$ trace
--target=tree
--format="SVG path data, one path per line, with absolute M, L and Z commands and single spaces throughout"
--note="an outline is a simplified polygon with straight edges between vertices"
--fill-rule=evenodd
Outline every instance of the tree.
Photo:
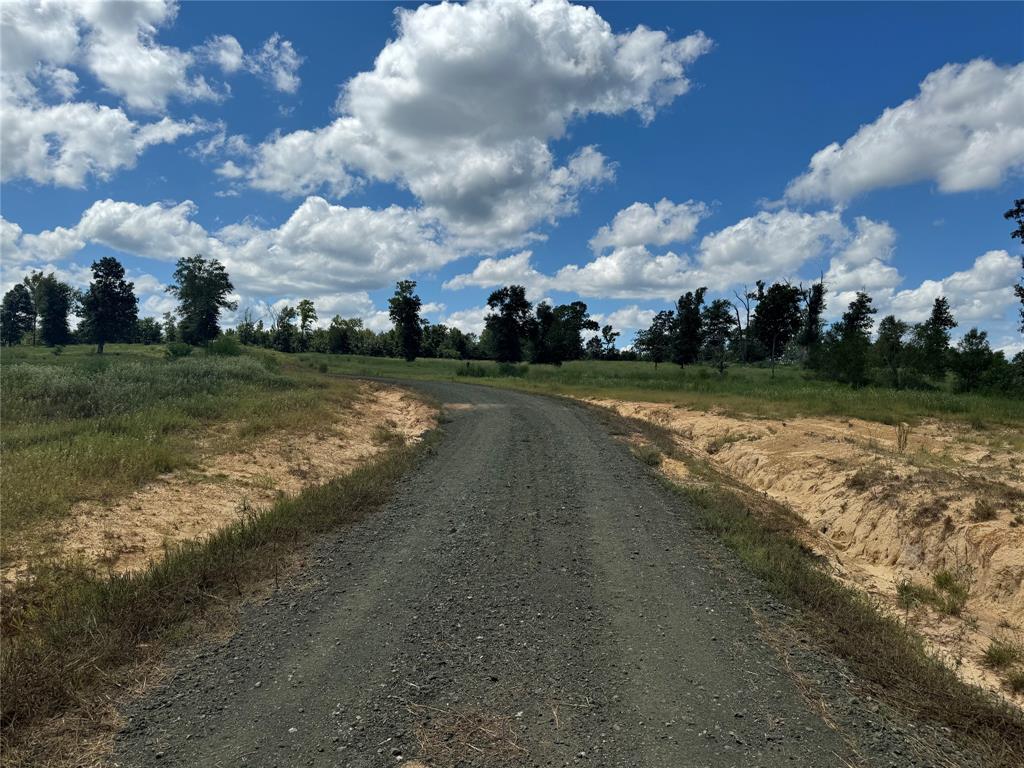
M 957 388 L 961 391 L 975 391 L 980 387 L 994 361 L 994 356 L 987 339 L 987 333 L 972 327 L 957 344 L 957 352 L 953 359 L 953 368 L 958 377 Z
M 944 377 L 948 368 L 950 345 L 950 331 L 958 325 L 952 316 L 947 299 L 943 296 L 935 298 L 929 320 L 914 327 L 914 342 L 917 368 L 924 373 L 940 379 Z
M 344 319 L 337 315 L 332 320 L 328 329 L 328 351 L 335 354 L 352 354 L 355 348 L 357 336 L 363 329 L 362 320 L 358 318 Z
M 38 337 L 38 320 L 39 306 L 42 299 L 42 282 L 45 276 L 43 272 L 39 271 L 33 271 L 23 279 L 23 284 L 28 291 L 31 298 L 32 306 L 32 345 L 36 346 Z
M 271 332 L 271 343 L 274 349 L 287 353 L 299 351 L 300 343 L 299 332 L 295 322 L 298 317 L 298 311 L 293 307 L 286 305 L 277 313 Z
M 134 335 L 138 312 L 138 300 L 134 293 L 134 283 L 125 280 L 125 269 L 115 257 L 105 256 L 92 264 L 93 280 L 82 298 L 80 312 L 82 319 L 80 331 L 83 338 L 96 344 L 98 354 L 102 354 L 105 344 L 112 341 L 130 341 Z
M 702 322 L 701 309 L 706 291 L 706 287 L 702 287 L 693 292 L 688 292 L 680 296 L 677 303 L 672 354 L 673 361 L 681 366 L 697 362 L 702 344 Z
M 874 346 L 874 351 L 879 362 L 888 372 L 892 386 L 899 390 L 902 385 L 900 372 L 905 362 L 906 353 L 904 339 L 909 330 L 909 324 L 899 320 L 893 315 L 888 315 L 881 320 L 878 327 L 878 334 Z
M 740 340 L 741 352 L 741 359 L 744 363 L 748 362 L 750 328 L 752 305 L 763 297 L 765 284 L 761 279 L 756 282 L 756 291 L 748 291 L 746 284 L 742 293 L 734 291 L 735 296 L 745 311 L 745 322 L 741 325 L 739 306 L 734 305 L 736 320 L 737 332 Z
M 164 312 L 162 319 L 163 333 L 165 341 L 169 343 L 180 341 L 180 335 L 176 316 L 170 312 Z
M 801 325 L 802 318 L 799 306 L 800 300 L 800 291 L 798 287 L 783 283 L 773 283 L 760 297 L 752 323 L 754 334 L 769 352 L 773 378 L 777 358 L 793 338 Z
M 308 348 L 310 335 L 318 318 L 313 302 L 308 299 L 303 299 L 298 303 L 297 308 L 299 323 L 299 329 L 301 337 L 303 350 Z
M 136 341 L 145 345 L 160 344 L 163 338 L 160 321 L 152 317 L 147 317 L 137 320 L 134 336 Z
M 12 346 L 20 344 L 25 334 L 34 329 L 35 319 L 35 311 L 31 295 L 27 287 L 23 284 L 16 284 L 4 295 L 0 309 L 0 344 L 7 346 Z
M 200 254 L 178 260 L 172 283 L 166 290 L 178 299 L 178 313 L 181 318 L 179 329 L 181 340 L 194 345 L 205 345 L 220 333 L 219 316 L 222 309 L 235 310 L 238 304 L 228 298 L 233 290 L 233 286 L 223 265 L 215 259 L 207 260 Z
M 1019 239 L 1024 246 L 1024 198 L 1014 200 L 1014 207 L 1004 213 L 1004 218 L 1013 221 L 1017 227 L 1010 234 L 1011 239 Z M 1019 330 L 1024 334 L 1024 276 L 1020 281 L 1013 286 L 1014 293 L 1020 302 L 1021 306 L 1019 311 L 1020 315 L 1020 321 Z M 1023 271 L 1024 269 L 1024 255 L 1021 256 L 1021 265 Z
M 75 291 L 68 285 L 59 280 L 51 273 L 38 280 L 38 299 L 35 303 L 38 319 L 38 338 L 46 346 L 64 345 L 71 339 L 68 317 L 72 310 L 76 296 Z
M 488 307 L 495 311 L 485 317 L 485 324 L 491 335 L 496 359 L 500 362 L 519 362 L 523 359 L 522 342 L 526 335 L 531 303 L 525 298 L 525 287 L 518 285 L 511 285 L 492 292 L 487 301 Z
M 649 328 L 637 332 L 634 342 L 634 349 L 640 354 L 653 361 L 657 370 L 658 364 L 670 358 L 672 348 L 673 334 L 675 323 L 675 313 L 671 310 L 657 312 Z
M 823 323 L 822 317 L 826 304 L 824 283 L 819 281 L 806 290 L 801 288 L 801 294 L 804 304 L 804 310 L 801 328 L 797 340 L 804 351 L 804 360 L 810 368 L 815 368 L 818 363 L 818 350 L 822 339 Z
M 733 316 L 733 306 L 727 299 L 716 299 L 704 309 L 702 321 L 706 352 L 718 369 L 720 374 L 724 374 L 726 357 L 727 345 L 737 321 Z
M 420 317 L 420 312 L 422 305 L 420 298 L 413 292 L 416 286 L 414 281 L 405 280 L 397 282 L 395 293 L 389 300 L 389 315 L 393 323 L 400 351 L 406 361 L 411 362 L 420 354 L 423 336 L 423 329 Z
M 603 359 L 615 359 L 618 355 L 618 351 L 616 348 L 616 340 L 622 333 L 613 330 L 612 325 L 607 324 L 601 327 L 602 355 Z
M 827 374 L 856 386 L 860 386 L 867 382 L 867 371 L 868 355 L 871 343 L 869 333 L 873 323 L 872 315 L 877 311 L 872 305 L 872 298 L 866 292 L 857 292 L 855 299 L 850 304 L 839 322 L 835 324 L 828 334 L 829 358 Z

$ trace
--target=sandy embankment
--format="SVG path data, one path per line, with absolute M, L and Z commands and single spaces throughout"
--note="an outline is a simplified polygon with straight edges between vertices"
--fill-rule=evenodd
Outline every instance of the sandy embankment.
M 896 611 L 896 586 L 903 578 L 928 586 L 934 573 L 945 568 L 970 573 L 971 587 L 965 610 L 958 618 L 923 608 L 915 610 L 908 620 L 968 679 L 997 691 L 1000 678 L 980 664 L 980 656 L 992 638 L 1024 643 L 1024 458 L 1018 448 L 1020 437 L 1006 430 L 974 430 L 965 426 L 931 421 L 912 428 L 905 452 L 896 451 L 896 427 L 851 418 L 742 419 L 661 404 L 592 399 L 591 403 L 670 429 L 681 449 L 701 457 L 751 489 L 765 493 L 794 510 L 806 523 L 807 544 L 830 561 L 839 577 L 874 594 Z M 666 473 L 686 471 L 678 462 L 666 462 Z M 994 519 L 980 519 L 979 509 L 995 513 Z
M 202 537 L 257 508 L 350 471 L 384 450 L 394 434 L 409 442 L 416 441 L 436 423 L 435 412 L 420 400 L 397 388 L 363 384 L 358 401 L 351 407 L 339 408 L 333 418 L 311 432 L 272 434 L 242 441 L 244 449 L 210 456 L 198 468 L 167 473 L 114 503 L 83 502 L 74 506 L 69 515 L 40 534 L 39 541 L 52 541 L 52 555 L 81 558 L 100 569 L 116 573 L 140 569 L 163 553 L 165 546 Z M 24 561 L 4 570 L 4 581 L 9 582 L 27 574 Z M 232 426 L 218 428 L 219 435 Z

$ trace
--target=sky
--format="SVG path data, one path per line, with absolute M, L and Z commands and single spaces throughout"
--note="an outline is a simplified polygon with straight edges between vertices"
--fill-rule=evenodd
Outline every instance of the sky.
M 464 4 L 157 2 L 0 3 L 0 286 L 5 291 L 31 269 L 51 270 L 79 288 L 88 285 L 93 260 L 116 254 L 135 283 L 142 316 L 159 316 L 175 305 L 164 290 L 178 258 L 198 252 L 224 262 L 232 278 L 240 310 L 223 318 L 231 326 L 245 310 L 269 323 L 282 305 L 313 298 L 323 326 L 337 313 L 385 329 L 387 301 L 397 279 L 414 279 L 428 319 L 480 332 L 489 292 L 506 283 L 524 284 L 532 301 L 585 301 L 596 318 L 623 331 L 623 343 L 684 292 L 707 285 L 709 300 L 764 281 L 827 282 L 829 319 L 840 315 L 857 290 L 869 291 L 879 312 L 921 322 L 937 296 L 947 295 L 962 332 L 975 325 L 987 331 L 995 348 L 1022 350 L 1011 286 L 1021 273 L 1020 251 L 1002 214 L 1024 190 L 1024 3 L 681 3 L 472 0 Z

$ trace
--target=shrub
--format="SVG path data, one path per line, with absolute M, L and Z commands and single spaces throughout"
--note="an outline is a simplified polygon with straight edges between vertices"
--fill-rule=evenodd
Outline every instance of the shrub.
M 178 359 L 188 357 L 192 352 L 192 346 L 183 342 L 171 342 L 166 345 L 165 354 L 168 359 Z
M 210 342 L 207 348 L 207 353 L 213 355 L 235 357 L 242 354 L 242 349 L 237 339 L 232 336 L 223 335 Z
M 1024 693 L 1024 669 L 1015 669 L 1007 675 L 1005 682 L 1007 686 L 1013 693 L 1018 694 Z
M 987 667 L 994 669 L 999 669 L 1007 667 L 1021 659 L 1021 648 L 1015 644 L 1000 640 L 993 640 L 983 654 L 982 659 L 982 663 Z
M 527 375 L 529 369 L 528 365 L 523 364 L 519 365 L 511 363 L 499 363 L 497 366 L 498 375 L 504 377 L 523 377 Z
M 971 519 L 976 522 L 981 522 L 994 520 L 997 516 L 997 512 L 995 507 L 990 500 L 978 498 L 971 513 Z

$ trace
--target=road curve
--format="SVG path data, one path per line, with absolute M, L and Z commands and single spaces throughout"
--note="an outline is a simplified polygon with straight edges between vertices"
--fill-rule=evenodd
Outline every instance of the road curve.
M 312 545 L 307 568 L 268 599 L 245 609 L 237 633 L 181 660 L 170 680 L 130 706 L 112 763 L 121 766 L 389 766 L 422 758 L 437 766 L 759 766 L 924 765 L 900 730 L 872 724 L 864 700 L 845 690 L 846 711 L 828 718 L 753 620 L 780 610 L 713 540 L 693 528 L 679 502 L 650 476 L 585 408 L 541 397 L 468 385 L 415 384 L 446 404 L 450 419 L 437 449 L 400 482 L 393 498 L 381 511 Z M 811 677 L 845 679 L 839 667 Z M 866 724 L 845 733 L 843 720 Z

